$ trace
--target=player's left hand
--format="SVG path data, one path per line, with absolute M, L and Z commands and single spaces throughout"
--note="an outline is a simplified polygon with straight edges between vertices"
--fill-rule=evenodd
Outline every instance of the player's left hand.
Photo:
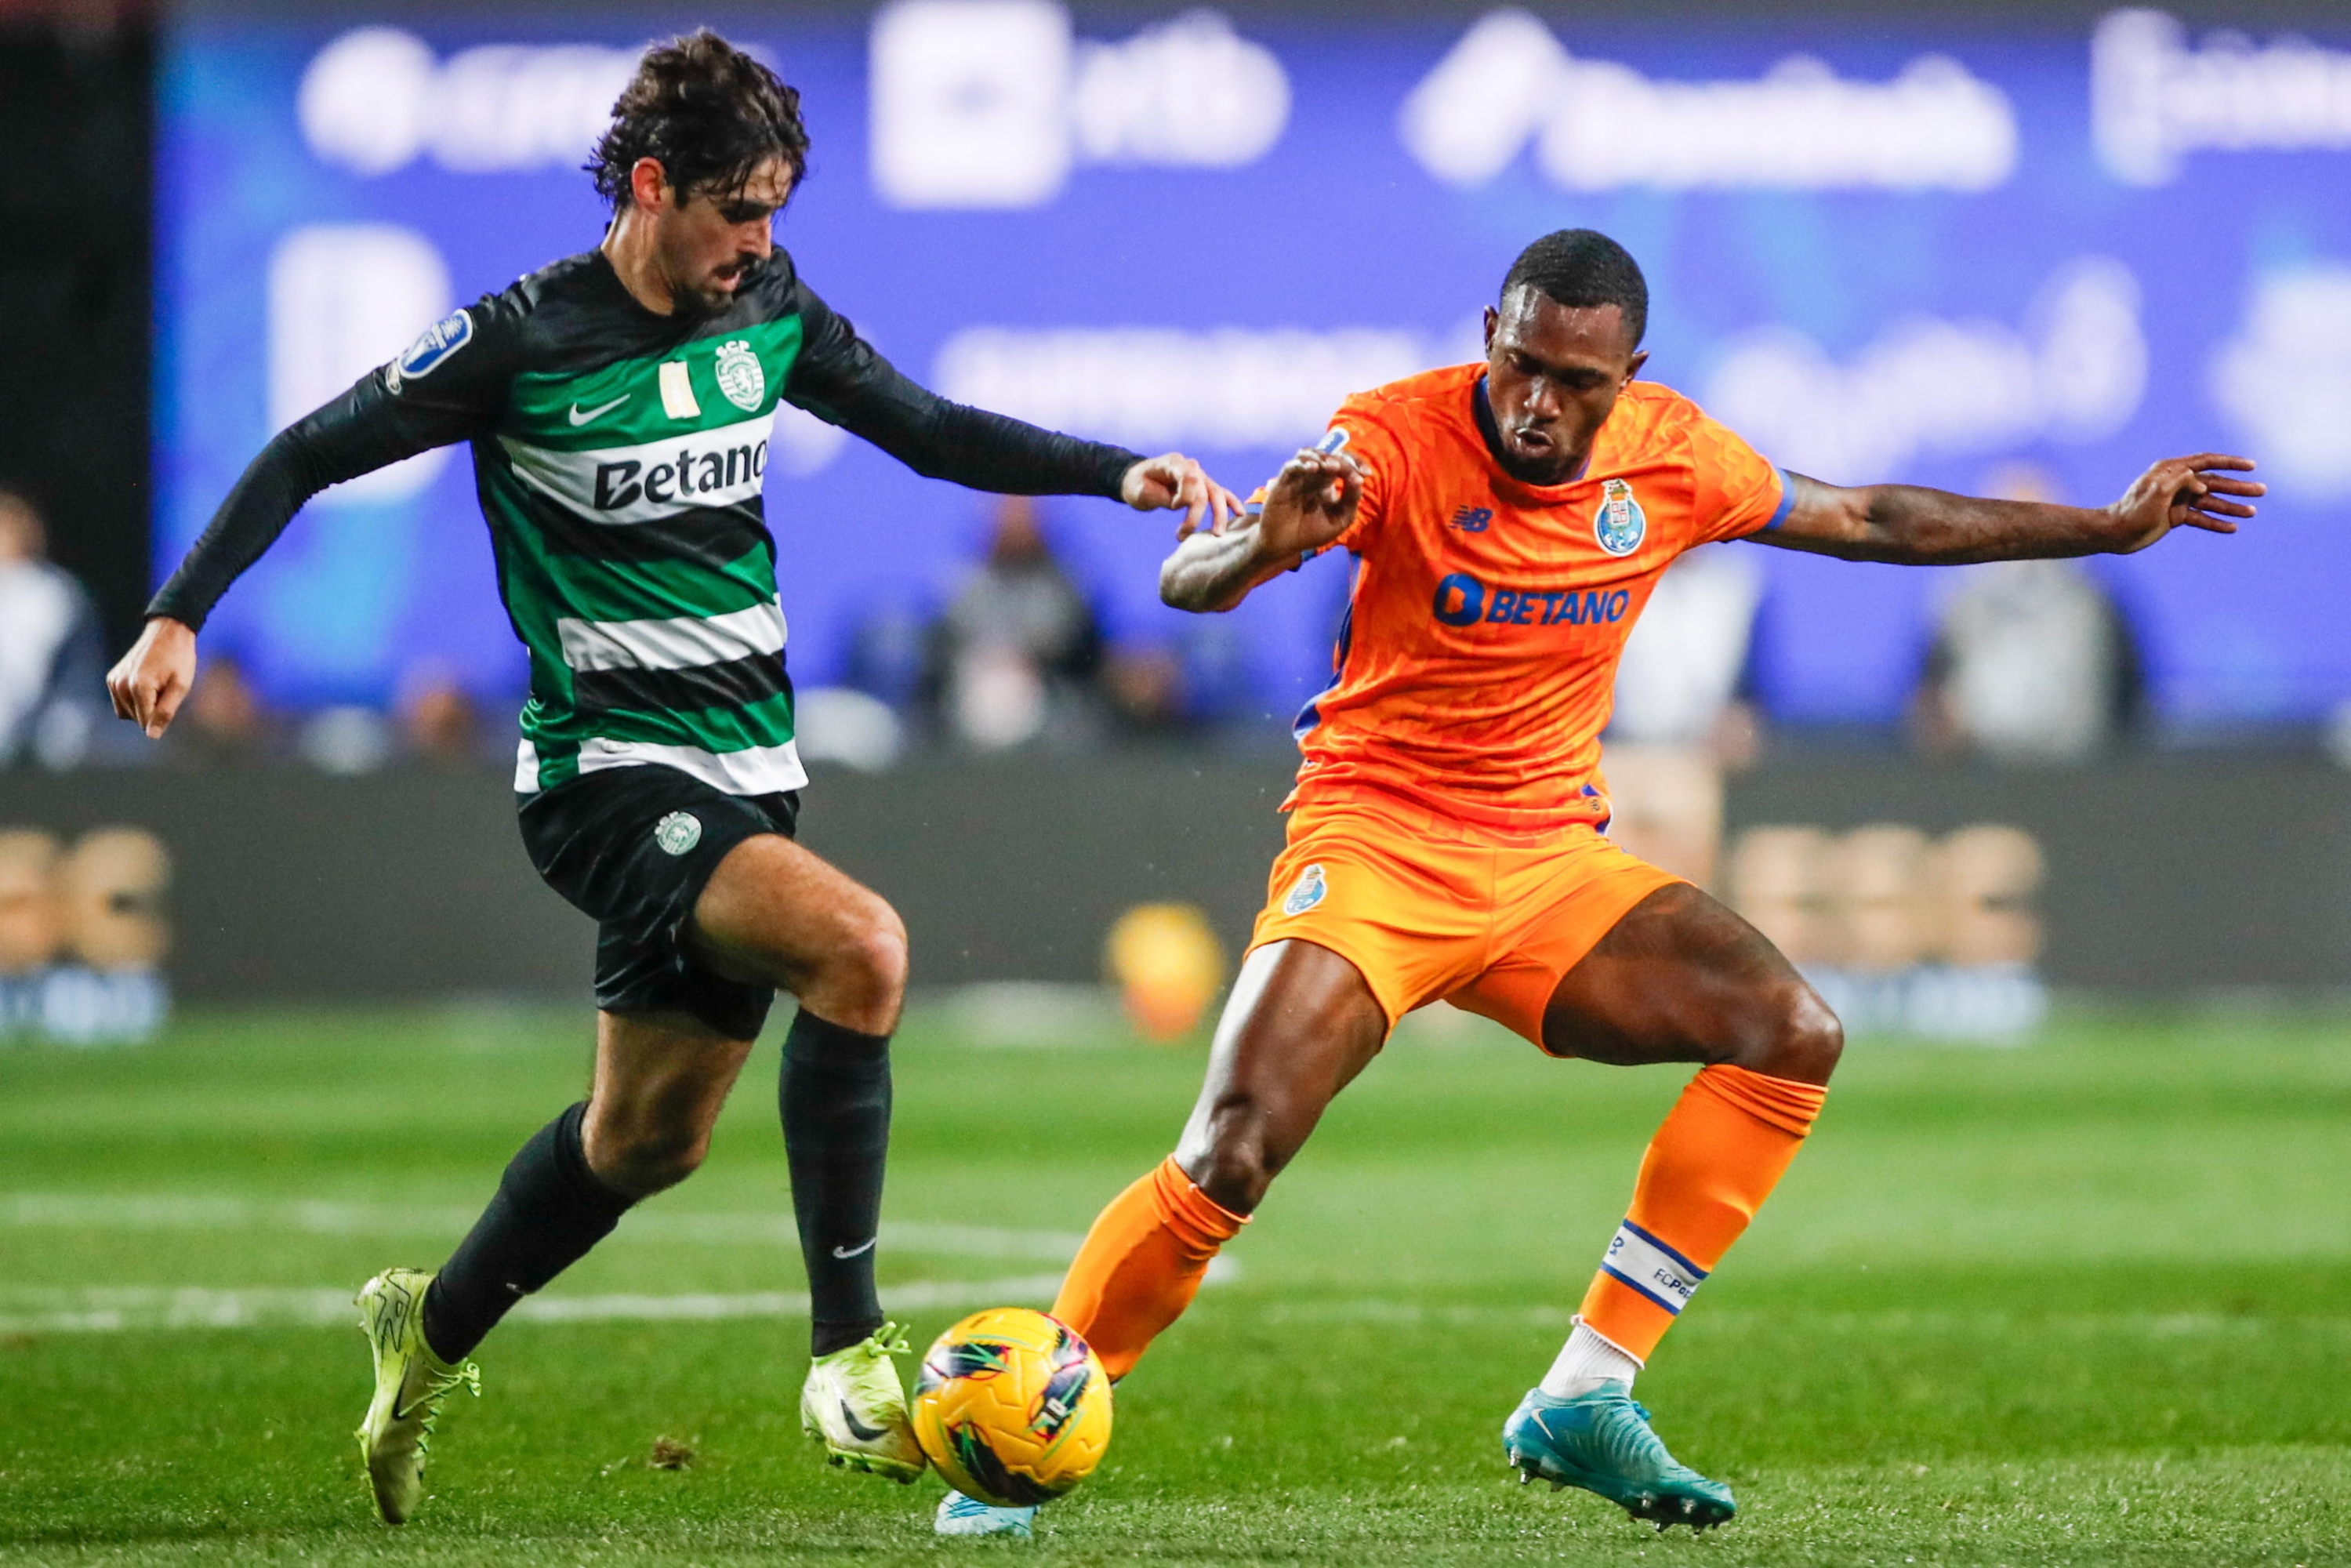
M 1235 494 L 1208 476 L 1199 463 L 1179 453 L 1168 453 L 1131 465 L 1122 482 L 1122 499 L 1136 510 L 1183 509 L 1186 515 L 1176 532 L 1179 541 L 1199 529 L 1206 518 L 1212 531 L 1220 531 L 1241 509 L 1241 503 Z
M 2121 554 L 2147 548 L 2178 527 L 2190 527 L 2222 534 L 2237 532 L 2237 519 L 2253 517 L 2256 509 L 2244 499 L 2264 496 L 2267 487 L 2260 482 L 2231 476 L 2255 468 L 2252 459 L 2228 455 L 2207 453 L 2158 462 L 2139 476 L 2121 498 L 2105 508 L 2124 528 L 2124 540 L 2115 548 Z

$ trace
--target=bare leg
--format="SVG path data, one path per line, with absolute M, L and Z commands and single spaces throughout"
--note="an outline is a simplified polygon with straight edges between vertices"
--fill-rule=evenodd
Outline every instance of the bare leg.
M 1213 1201 L 1235 1214 L 1251 1214 L 1273 1179 L 1302 1146 L 1331 1101 L 1369 1063 L 1384 1043 L 1387 1019 L 1359 970 L 1338 953 L 1301 941 L 1282 941 L 1253 950 L 1245 963 L 1219 1024 L 1204 1087 L 1177 1146 L 1176 1162 Z
M 870 1035 L 887 1035 L 898 1022 L 907 967 L 907 944 L 903 924 L 886 901 L 798 843 L 779 834 L 747 838 L 725 857 L 705 887 L 685 937 L 691 953 L 722 977 L 768 984 L 794 993 L 804 1007 L 835 1024 Z
M 1097 1218 L 1057 1298 L 1054 1313 L 1090 1340 L 1113 1378 L 1126 1375 L 1152 1341 L 1188 1306 L 1219 1246 L 1238 1231 L 1276 1176 L 1302 1146 L 1327 1104 L 1382 1048 L 1387 1021 L 1359 971 L 1337 953 L 1300 940 L 1257 948 L 1246 961 L 1218 1029 L 1206 1082 L 1176 1155 L 1127 1188 Z
M 589 1166 L 600 1182 L 633 1202 L 681 1182 L 700 1166 L 706 1154 L 711 1130 L 754 1042 L 726 1039 L 685 1013 L 599 1013 L 596 1066 L 581 1136 Z
M 1706 1064 L 1650 1145 L 1628 1213 L 1583 1302 L 1580 1323 L 1542 1386 L 1545 1394 L 1569 1398 L 1607 1383 L 1629 1383 L 1692 1293 L 1745 1228 L 1801 1146 L 1842 1051 L 1842 1032 L 1833 1014 L 1781 954 L 1745 921 L 1696 888 L 1680 883 L 1656 891 L 1629 912 L 1556 987 L 1542 1020 L 1546 1049 L 1618 1065 L 1693 1061 Z
M 1825 1004 L 1771 944 L 1737 914 L 1686 883 L 1661 888 L 1636 905 L 1558 983 L 1543 1019 L 1544 1046 L 1556 1053 L 1618 1065 L 1687 1062 L 1730 1064 L 1774 1078 L 1814 1085 L 1826 1085 L 1842 1051 L 1842 1030 Z

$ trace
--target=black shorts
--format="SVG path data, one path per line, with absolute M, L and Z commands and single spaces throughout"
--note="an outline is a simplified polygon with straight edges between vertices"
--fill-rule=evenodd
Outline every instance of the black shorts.
M 684 949 L 682 934 L 704 887 L 724 857 L 742 841 L 760 833 L 795 834 L 798 792 L 749 797 L 728 795 L 672 767 L 649 764 L 602 769 L 518 799 L 519 823 L 528 853 L 545 882 L 600 925 L 594 992 L 599 1009 L 611 1011 L 685 1011 L 731 1039 L 756 1039 L 774 998 L 771 987 L 726 980 L 695 963 Z

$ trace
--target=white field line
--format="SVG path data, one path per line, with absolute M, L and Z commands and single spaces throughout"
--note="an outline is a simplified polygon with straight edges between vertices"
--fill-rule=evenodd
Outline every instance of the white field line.
M 17 1192 L 0 1194 L 0 1227 L 120 1230 L 169 1230 L 213 1233 L 253 1230 L 296 1234 L 458 1238 L 470 1228 L 480 1211 L 455 1207 L 398 1207 L 329 1201 L 261 1201 L 231 1197 L 164 1194 L 94 1195 Z M 1066 1263 L 1074 1256 L 1083 1238 L 1077 1233 L 887 1220 L 882 1228 L 881 1243 L 887 1249 L 920 1253 Z M 797 1235 L 790 1214 L 666 1212 L 657 1208 L 629 1216 L 621 1233 L 633 1240 L 720 1246 L 759 1244 L 797 1247 Z
M 357 1324 L 351 1291 L 340 1289 L 89 1288 L 0 1290 L 0 1334 L 81 1333 L 140 1331 Z M 512 1320 L 553 1323 L 805 1317 L 810 1301 L 804 1292 L 619 1294 L 528 1299 L 508 1314 Z M 1061 1284 L 1058 1272 L 984 1281 L 907 1282 L 885 1288 L 884 1296 L 892 1310 L 965 1304 L 1045 1302 Z

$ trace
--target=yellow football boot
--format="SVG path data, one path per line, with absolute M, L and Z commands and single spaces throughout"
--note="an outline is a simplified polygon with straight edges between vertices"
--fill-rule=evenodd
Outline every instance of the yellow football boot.
M 829 1463 L 904 1482 L 915 1480 L 928 1462 L 914 1436 L 902 1381 L 891 1355 L 910 1351 L 898 1324 L 889 1323 L 857 1344 L 813 1359 L 803 1389 L 800 1410 L 804 1433 L 825 1447 Z
M 423 1330 L 423 1301 L 434 1276 L 415 1270 L 392 1267 L 366 1282 L 355 1299 L 373 1356 L 375 1396 L 356 1435 L 380 1515 L 389 1525 L 404 1523 L 424 1497 L 423 1476 L 430 1437 L 446 1396 L 461 1385 L 479 1397 L 479 1372 L 470 1360 L 453 1367 L 440 1360 L 426 1343 Z

